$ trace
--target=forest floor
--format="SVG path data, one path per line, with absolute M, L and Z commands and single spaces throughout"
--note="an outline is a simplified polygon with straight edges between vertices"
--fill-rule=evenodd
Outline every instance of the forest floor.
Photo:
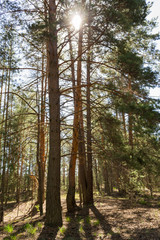
M 32 201 L 24 202 L 18 206 L 13 203 L 8 204 L 8 206 L 5 212 L 4 225 L 0 227 L 0 240 L 19 240 L 23 239 L 30 240 L 34 239 L 41 240 L 81 240 L 103 239 L 118 240 L 160 240 L 160 195 L 155 194 L 153 198 L 149 198 L 148 196 L 138 197 L 137 201 L 132 202 L 126 198 L 112 197 L 96 197 L 94 206 L 84 208 L 74 214 L 70 215 L 66 215 L 66 205 L 64 196 L 62 196 L 63 221 L 63 225 L 61 228 L 55 229 L 48 227 L 44 227 L 44 223 L 45 219 L 44 216 L 40 217 L 36 207 L 32 209 L 33 203 Z

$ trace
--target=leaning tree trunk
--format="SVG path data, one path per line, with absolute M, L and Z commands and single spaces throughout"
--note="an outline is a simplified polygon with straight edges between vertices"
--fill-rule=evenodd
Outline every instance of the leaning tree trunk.
M 49 0 L 49 39 L 48 43 L 49 59 L 49 74 L 48 78 L 49 96 L 49 114 L 50 122 L 49 141 L 50 139 L 49 146 L 49 156 L 48 169 L 47 184 L 46 207 L 46 225 L 49 225 L 53 227 L 57 227 L 62 225 L 62 213 L 60 197 L 60 159 L 61 161 L 60 152 L 60 147 L 61 143 L 60 138 L 60 99 L 59 78 L 58 65 L 57 42 L 57 28 L 56 23 L 57 25 L 56 12 L 56 4 L 55 0 Z

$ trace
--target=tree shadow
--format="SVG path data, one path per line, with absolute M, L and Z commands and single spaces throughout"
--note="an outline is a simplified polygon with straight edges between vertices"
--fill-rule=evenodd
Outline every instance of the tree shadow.
M 66 215 L 66 219 L 69 220 L 69 221 L 66 232 L 65 233 L 63 240 L 79 240 L 83 239 L 92 240 L 96 239 L 92 236 L 92 232 L 91 219 L 89 215 L 89 207 L 84 207 L 78 211 L 71 214 L 67 213 Z
M 160 240 L 160 229 L 158 228 L 153 228 L 147 229 L 149 228 L 145 228 L 141 229 L 136 229 L 132 235 L 131 235 L 130 239 L 139 240 L 139 239 L 148 240 Z
M 34 217 L 39 211 L 37 207 L 38 203 L 34 203 L 29 210 L 26 216 L 29 217 Z
M 89 214 L 89 207 L 84 207 L 84 209 L 83 209 L 85 213 L 84 222 L 84 230 L 86 239 L 93 240 L 94 238 L 92 234 L 92 230 L 91 221 Z
M 59 229 L 58 227 L 56 228 L 51 227 L 47 226 L 45 226 L 42 230 L 40 234 L 37 239 L 38 240 L 52 240 L 56 239 L 57 233 Z
M 14 211 L 12 210 L 18 206 L 18 203 L 16 202 L 10 202 L 5 205 L 4 206 L 4 211 L 9 212 Z
M 100 225 L 104 232 L 103 237 L 107 237 L 110 236 L 110 239 L 115 240 L 120 240 L 124 239 L 119 235 L 121 234 L 117 233 L 113 232 L 113 231 L 110 224 L 106 221 L 104 217 L 95 206 L 88 206 L 90 207 L 85 207 L 77 213 L 66 215 L 66 219 L 67 217 L 69 218 L 69 222 L 67 228 L 67 229 L 63 238 L 63 240 L 79 240 L 83 239 L 92 240 L 97 239 L 97 235 L 99 226 L 98 225 Z M 89 210 L 91 210 L 95 216 L 97 220 L 98 221 L 91 222 L 91 217 L 89 213 Z
M 66 219 L 68 223 L 68 225 L 63 238 L 65 240 L 72 240 L 76 239 L 77 240 L 81 240 L 82 238 L 81 239 L 79 231 L 80 223 L 78 216 L 77 218 L 76 212 L 72 213 L 67 213 L 66 215 Z
M 111 237 L 111 239 L 116 240 L 120 240 L 124 239 L 119 235 L 121 234 L 113 232 L 111 226 L 105 219 L 105 218 L 95 206 L 91 206 L 90 208 L 91 210 L 94 214 L 97 219 L 98 219 L 101 226 L 104 232 L 106 238 L 109 234 Z
M 44 218 L 44 214 L 43 216 L 40 216 L 40 214 L 36 206 L 36 204 L 32 204 L 32 205 L 26 214 L 20 217 L 15 217 L 17 218 L 13 219 L 12 224 L 15 224 L 21 222 L 19 221 L 24 221 L 28 219 L 28 221 L 32 222 L 33 220 L 33 222 L 37 220 L 35 219 L 39 219 Z

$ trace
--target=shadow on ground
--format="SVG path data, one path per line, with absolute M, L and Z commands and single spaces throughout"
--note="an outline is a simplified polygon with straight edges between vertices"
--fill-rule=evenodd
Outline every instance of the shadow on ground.
M 91 206 L 90 208 L 92 212 L 93 212 L 95 216 L 99 221 L 104 233 L 104 237 L 110 236 L 110 239 L 117 240 L 122 240 L 123 238 L 119 235 L 121 234 L 113 232 L 111 226 L 105 219 L 105 218 L 95 206 Z
M 59 229 L 57 228 L 53 228 L 46 226 L 48 227 L 44 227 L 41 233 L 37 239 L 38 240 L 52 240 L 56 239 L 57 233 Z
M 85 207 L 80 211 L 76 214 L 70 215 L 70 221 L 67 227 L 63 240 L 76 240 L 85 239 L 89 240 L 100 239 L 105 239 L 105 237 L 110 236 L 110 239 L 115 240 L 122 240 L 120 234 L 116 233 L 113 232 L 110 225 L 105 219 L 103 215 L 100 212 L 95 206 L 91 206 L 89 207 Z M 89 214 L 89 211 L 92 211 L 94 215 L 94 219 L 93 222 Z M 99 234 L 97 233 L 100 226 L 101 227 L 103 232 L 104 233 Z
M 136 229 L 132 235 L 131 235 L 130 239 L 133 240 L 160 240 L 160 228 L 154 228 L 146 229 L 148 228 L 144 228 L 142 229 Z

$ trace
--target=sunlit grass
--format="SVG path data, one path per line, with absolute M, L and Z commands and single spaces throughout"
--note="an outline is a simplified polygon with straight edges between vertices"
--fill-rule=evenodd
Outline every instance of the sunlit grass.
M 9 225 L 4 226 L 4 231 L 8 233 L 12 233 L 13 231 L 14 230 L 12 225 L 8 224 Z
M 66 233 L 66 229 L 63 225 L 62 227 L 59 227 L 59 229 L 60 235 L 64 235 L 65 231 Z
M 28 223 L 25 225 L 25 229 L 27 233 L 31 235 L 35 235 L 35 234 L 37 230 L 37 228 L 32 225 Z

